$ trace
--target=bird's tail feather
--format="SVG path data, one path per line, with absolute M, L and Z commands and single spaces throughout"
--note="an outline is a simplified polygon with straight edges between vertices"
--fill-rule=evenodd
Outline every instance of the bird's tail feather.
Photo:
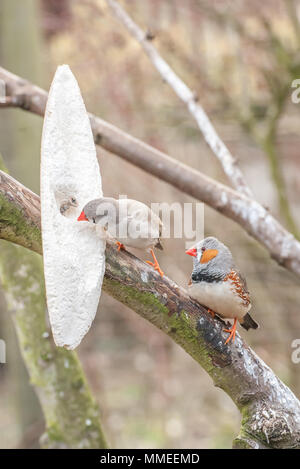
M 259 326 L 259 324 L 255 322 L 253 318 L 251 317 L 249 313 L 247 313 L 243 318 L 241 322 L 240 321 L 241 326 L 247 330 L 252 329 L 257 329 Z

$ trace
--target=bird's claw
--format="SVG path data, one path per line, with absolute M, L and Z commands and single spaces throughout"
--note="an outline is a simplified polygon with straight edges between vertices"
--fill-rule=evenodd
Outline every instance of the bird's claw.
M 154 262 L 150 261 L 145 261 L 154 268 L 154 270 L 158 271 L 158 272 L 162 278 L 164 276 L 164 272 L 161 269 L 155 255 L 153 250 L 151 248 L 151 252 Z
M 158 263 L 155 263 L 150 261 L 146 261 L 146 263 L 152 266 L 153 266 L 154 270 L 158 271 L 162 278 L 164 275 L 164 273 L 161 269 Z
M 231 339 L 233 344 L 235 340 L 235 339 L 237 324 L 237 318 L 236 320 L 235 318 L 234 323 L 231 329 L 223 329 L 223 331 L 228 333 L 230 334 L 228 338 L 226 339 L 225 344 L 225 345 L 230 342 Z

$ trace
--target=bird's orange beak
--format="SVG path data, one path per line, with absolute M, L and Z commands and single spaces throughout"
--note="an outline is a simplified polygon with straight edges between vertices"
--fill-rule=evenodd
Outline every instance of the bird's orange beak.
M 86 216 L 84 212 L 85 211 L 82 211 L 77 220 L 78 221 L 89 221 Z
M 186 254 L 191 256 L 195 257 L 197 256 L 197 252 L 196 248 L 191 248 L 185 252 Z

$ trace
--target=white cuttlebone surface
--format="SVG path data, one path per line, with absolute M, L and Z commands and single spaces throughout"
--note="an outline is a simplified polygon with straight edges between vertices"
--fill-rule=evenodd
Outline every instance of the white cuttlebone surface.
M 87 201 L 103 196 L 101 178 L 95 147 L 88 117 L 76 79 L 67 65 L 62 65 L 57 68 L 50 90 L 45 115 L 41 151 L 41 211 L 44 269 L 49 317 L 56 345 L 72 349 L 76 348 L 89 329 L 95 316 L 100 296 L 105 267 L 105 241 L 98 236 L 94 226 L 86 222 L 78 222 L 77 218 Z M 79 206 L 70 208 L 62 215 L 60 211 L 60 206 L 74 196 Z

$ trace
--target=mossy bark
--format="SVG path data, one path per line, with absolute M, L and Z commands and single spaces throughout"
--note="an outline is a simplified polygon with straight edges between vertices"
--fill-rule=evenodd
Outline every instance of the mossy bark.
M 45 68 L 42 55 L 42 38 L 40 33 L 39 0 L 1 0 L 0 5 L 0 58 L 1 64 L 34 81 L 42 84 Z M 7 158 L 7 163 L 15 175 L 28 185 L 35 190 L 39 190 L 39 154 L 42 123 L 34 116 L 20 113 L 12 109 L 6 114 L 0 113 L 0 135 L 1 149 Z M 41 411 L 34 392 L 28 384 L 28 376 L 18 349 L 17 340 L 11 318 L 6 313 L 5 318 L 6 327 L 6 339 L 8 343 L 9 362 L 6 367 L 8 372 L 7 381 L 10 389 L 14 389 L 13 400 L 13 407 L 16 415 L 19 438 L 19 445 L 25 445 L 38 447 L 38 430 L 41 419 Z
M 42 262 L 38 255 L 13 244 L 1 240 L 0 259 L 0 274 L 9 307 L 13 315 L 22 354 L 30 376 L 31 383 L 36 390 L 44 413 L 46 424 L 46 431 L 42 438 L 41 443 L 43 447 L 76 448 L 105 448 L 106 444 L 100 423 L 99 410 L 91 394 L 80 364 L 75 353 L 54 346 L 48 324 L 47 324 Z
M 106 448 L 107 446 L 101 427 L 99 409 L 91 394 L 76 353 L 55 347 L 48 324 L 45 299 L 45 292 L 42 260 L 37 254 L 14 244 L 1 240 L 0 253 L 0 277 L 5 293 L 7 302 L 12 314 L 16 328 L 22 355 L 29 373 L 31 383 L 36 391 L 39 398 L 46 422 L 46 430 L 41 439 L 41 447 L 52 448 Z M 6 235 L 9 241 L 14 241 L 15 236 L 27 243 L 32 235 L 32 248 L 41 247 L 39 228 L 32 223 L 28 224 L 22 215 L 21 209 L 2 197 L 0 201 L 0 236 Z M 18 197 L 22 197 L 21 190 Z M 8 197 L 12 197 L 11 191 Z
M 224 324 L 221 320 L 212 318 L 207 310 L 191 299 L 185 290 L 179 287 L 167 277 L 163 278 L 148 265 L 127 252 L 117 252 L 113 244 L 108 242 L 106 252 L 106 270 L 103 286 L 104 290 L 166 333 L 181 346 L 209 373 L 215 384 L 228 394 L 241 412 L 242 422 L 239 436 L 234 440 L 234 447 L 273 448 L 300 448 L 300 403 L 294 395 L 237 334 L 234 344 L 224 344 L 228 335 L 223 332 Z M 31 214 L 30 215 L 29 192 L 25 198 L 24 212 L 22 214 L 22 201 L 17 201 L 20 217 L 19 226 L 30 223 L 39 229 L 39 222 L 36 218 L 37 200 L 35 195 Z M 22 234 L 14 241 L 31 248 L 26 236 Z M 3 213 L 6 227 L 9 223 L 5 206 L 3 212 L 0 207 L 0 237 Z M 2 189 L 0 184 L 0 191 L 5 199 L 9 198 Z M 18 186 L 17 181 L 12 182 L 10 177 L 10 185 Z M 11 204 L 15 204 L 13 200 L 9 199 Z

